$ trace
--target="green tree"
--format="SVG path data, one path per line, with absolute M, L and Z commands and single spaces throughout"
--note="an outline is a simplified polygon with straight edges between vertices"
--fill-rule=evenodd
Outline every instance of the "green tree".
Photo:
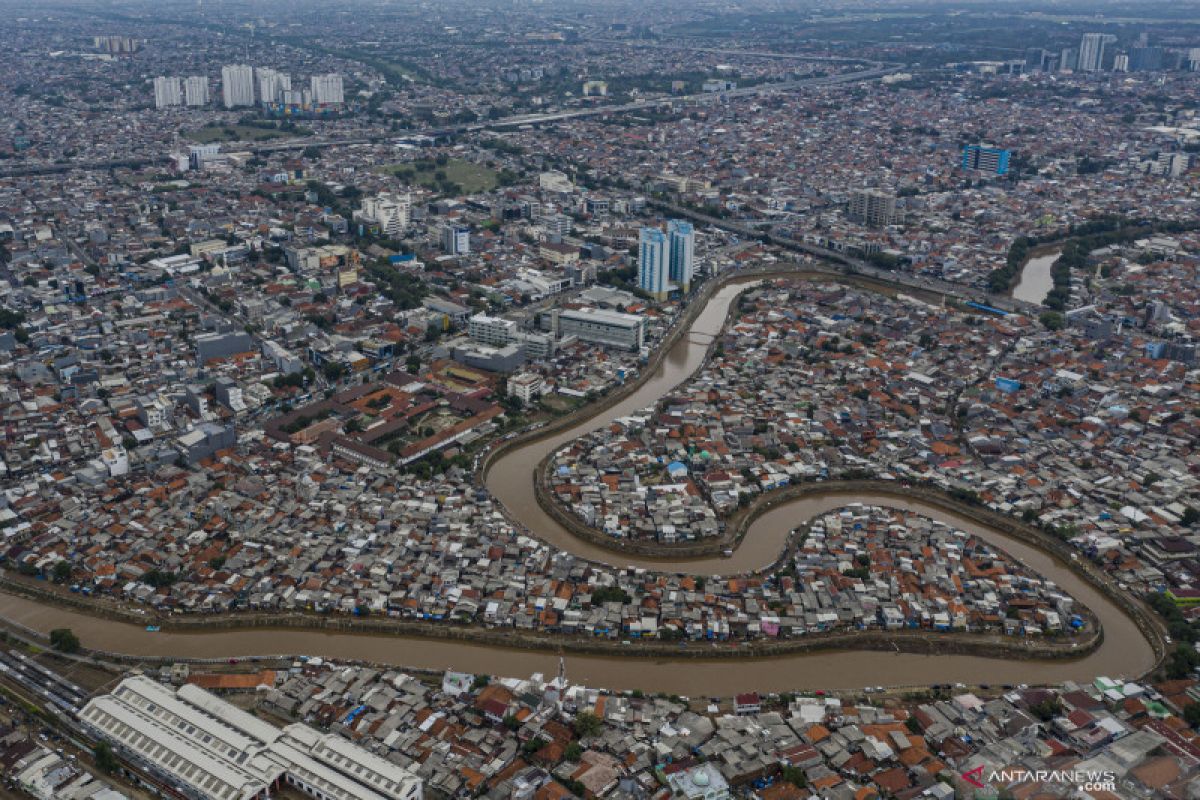
M 781 771 L 781 779 L 794 785 L 799 788 L 805 788 L 807 783 L 804 771 L 798 767 L 789 765 L 783 767 Z
M 106 773 L 111 773 L 115 771 L 119 765 L 110 743 L 106 740 L 99 740 L 93 748 L 93 756 L 97 768 Z
M 1055 331 L 1060 330 L 1065 326 L 1065 320 L 1062 314 L 1056 311 L 1045 311 L 1039 317 L 1039 321 L 1046 329 Z
M 574 720 L 574 729 L 577 735 L 583 738 L 596 734 L 602 726 L 602 720 L 597 716 L 590 712 L 585 711 L 579 713 Z
M 72 565 L 67 560 L 61 560 L 56 562 L 53 568 L 53 580 L 59 583 L 64 583 L 71 579 L 73 570 Z
M 71 629 L 65 628 L 52 629 L 48 637 L 52 647 L 56 650 L 66 653 L 75 653 L 79 651 L 81 646 L 80 641 Z

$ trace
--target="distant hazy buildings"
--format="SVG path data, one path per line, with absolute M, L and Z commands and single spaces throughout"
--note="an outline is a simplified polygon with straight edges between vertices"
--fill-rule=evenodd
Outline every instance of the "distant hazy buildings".
M 113 55 L 130 54 L 140 51 L 142 44 L 141 40 L 126 36 L 110 35 L 93 37 L 93 47 L 99 51 Z
M 270 68 L 259 67 L 255 70 L 259 93 L 259 99 L 262 104 L 267 105 L 285 102 L 285 94 L 291 91 L 291 76 L 285 74 Z
M 247 65 L 227 65 L 222 68 L 222 91 L 224 104 L 226 108 L 253 106 L 255 102 L 254 71 L 252 67 Z
M 208 77 L 201 75 L 191 76 L 184 79 L 184 92 L 186 105 L 190 107 L 206 106 L 209 102 L 209 90 Z
M 154 79 L 155 108 L 159 109 L 181 105 L 183 97 L 180 78 L 173 76 L 161 76 Z
M 1163 69 L 1165 61 L 1165 52 L 1162 47 L 1152 46 L 1132 47 L 1128 53 L 1128 71 L 1157 71 Z
M 1111 34 L 1093 33 L 1086 33 L 1082 37 L 1079 49 L 1077 70 L 1084 72 L 1095 72 L 1103 69 L 1105 62 L 1105 54 L 1107 46 L 1115 42 L 1117 38 Z
M 344 101 L 344 93 L 343 80 L 340 74 L 332 73 L 323 75 L 313 75 L 310 81 L 312 102 L 319 105 L 341 105 Z

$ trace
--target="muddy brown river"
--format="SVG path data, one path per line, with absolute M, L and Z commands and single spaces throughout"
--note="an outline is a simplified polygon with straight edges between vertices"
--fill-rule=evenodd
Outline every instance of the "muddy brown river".
M 778 506 L 756 519 L 733 557 L 674 561 L 626 557 L 579 540 L 548 517 L 539 506 L 534 495 L 533 466 L 553 448 L 650 404 L 690 376 L 700 365 L 713 335 L 717 334 L 740 287 L 731 284 L 720 290 L 643 386 L 624 402 L 569 430 L 511 452 L 494 462 L 486 477 L 487 487 L 512 515 L 543 540 L 579 556 L 616 565 L 707 574 L 727 574 L 760 568 L 774 561 L 790 530 L 813 516 L 855 502 L 914 510 L 977 534 L 1050 579 L 1094 611 L 1105 629 L 1104 643 L 1091 654 L 1076 660 L 1030 661 L 951 655 L 920 655 L 863 651 L 831 651 L 814 654 L 738 660 L 652 659 L 636 656 L 631 646 L 629 657 L 566 656 L 568 678 L 591 686 L 696 695 L 725 695 L 746 690 L 772 691 L 926 685 L 936 683 L 1030 684 L 1138 675 L 1154 664 L 1152 647 L 1137 625 L 1107 598 L 1053 557 L 1007 536 L 931 506 L 882 497 L 837 495 L 802 499 Z M 219 631 L 211 633 L 146 632 L 139 626 L 105 620 L 7 595 L 0 595 L 0 615 L 45 633 L 55 627 L 72 627 L 86 646 L 134 655 L 225 658 L 258 655 L 296 654 L 366 660 L 404 666 L 526 677 L 535 672 L 554 674 L 558 664 L 557 654 L 402 637 L 283 630 Z M 689 644 L 690 649 L 710 649 L 708 644 Z

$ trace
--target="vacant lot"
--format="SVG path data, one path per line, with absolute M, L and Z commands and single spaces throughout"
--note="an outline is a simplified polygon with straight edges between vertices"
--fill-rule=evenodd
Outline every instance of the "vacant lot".
M 418 185 L 448 194 L 471 194 L 496 188 L 498 181 L 497 173 L 488 167 L 461 159 L 451 159 L 441 166 L 430 160 L 421 160 L 379 167 L 378 171 L 391 174 L 412 185 Z M 458 187 L 459 191 L 448 191 L 454 187 Z
M 250 141 L 254 142 L 311 135 L 311 131 L 307 129 L 298 127 L 286 130 L 237 124 L 229 125 L 212 124 L 201 128 L 183 133 L 184 137 L 195 142 L 203 144 L 219 142 Z

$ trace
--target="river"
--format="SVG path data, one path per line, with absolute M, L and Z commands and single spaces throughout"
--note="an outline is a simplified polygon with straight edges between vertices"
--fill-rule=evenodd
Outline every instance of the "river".
M 623 556 L 581 541 L 550 519 L 535 501 L 533 467 L 551 449 L 653 402 L 692 374 L 702 363 L 709 341 L 720 331 L 728 309 L 742 287 L 731 285 L 720 289 L 646 382 L 636 393 L 611 409 L 564 432 L 513 451 L 494 462 L 486 477 L 488 487 L 506 508 L 541 539 L 585 558 L 623 565 L 705 574 L 723 574 L 760 568 L 775 559 L 789 531 L 811 517 L 847 503 L 862 502 L 914 510 L 954 524 L 997 545 L 1047 577 L 1093 610 L 1105 628 L 1104 644 L 1084 658 L 1068 661 L 1025 661 L 966 656 L 843 651 L 745 660 L 648 659 L 636 657 L 632 648 L 628 657 L 567 656 L 569 679 L 592 686 L 698 695 L 725 695 L 744 690 L 854 689 L 872 685 L 903 686 L 937 683 L 1055 683 L 1071 680 L 1139 675 L 1154 663 L 1152 647 L 1133 621 L 1092 586 L 1044 552 L 933 507 L 871 496 L 803 498 L 771 509 L 754 522 L 732 558 L 708 558 L 675 562 Z M 139 626 L 105 620 L 0 594 L 0 615 L 44 632 L 56 627 L 72 627 L 86 646 L 134 655 L 225 658 L 284 653 L 367 660 L 395 665 L 525 677 L 537 671 L 552 675 L 557 669 L 557 654 L 404 637 L 283 630 L 222 631 L 210 633 L 146 632 Z
M 1051 272 L 1052 266 L 1061 253 L 1057 250 L 1030 258 L 1022 268 L 1018 282 L 1011 292 L 1014 299 L 1041 305 L 1053 287 L 1053 280 Z

